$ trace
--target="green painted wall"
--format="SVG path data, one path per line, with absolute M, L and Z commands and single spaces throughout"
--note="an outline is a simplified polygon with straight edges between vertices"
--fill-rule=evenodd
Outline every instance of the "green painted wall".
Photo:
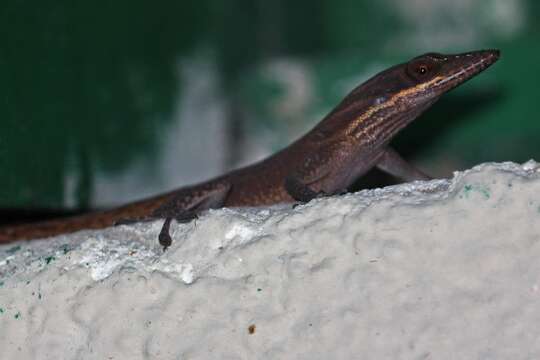
M 96 189 L 96 178 L 140 176 L 141 172 L 130 174 L 134 163 L 146 174 L 140 182 L 159 192 L 172 186 L 154 179 L 162 175 L 164 156 L 163 138 L 176 122 L 185 122 L 184 131 L 197 127 L 201 121 L 198 113 L 180 115 L 188 81 L 180 70 L 182 62 L 206 62 L 215 67 L 214 83 L 226 123 L 226 149 L 208 149 L 208 153 L 226 152 L 222 168 L 216 167 L 215 172 L 249 160 L 254 144 L 260 144 L 261 152 L 277 150 L 321 118 L 349 89 L 378 70 L 427 51 L 463 51 L 477 48 L 498 47 L 503 51 L 500 62 L 474 81 L 451 93 L 395 140 L 395 146 L 438 176 L 448 176 L 452 170 L 484 161 L 540 159 L 540 117 L 538 84 L 540 80 L 540 6 L 536 0 L 461 1 L 459 7 L 447 1 L 357 1 L 349 0 L 247 1 L 161 1 L 158 6 L 142 0 L 104 2 L 26 1 L 0 4 L 0 207 L 84 207 L 117 202 L 116 198 L 104 198 Z M 178 158 L 197 157 L 179 144 Z M 180 168 L 178 172 L 190 172 L 191 168 Z

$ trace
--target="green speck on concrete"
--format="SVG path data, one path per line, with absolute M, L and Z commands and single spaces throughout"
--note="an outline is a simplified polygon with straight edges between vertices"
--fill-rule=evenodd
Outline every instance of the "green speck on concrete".
M 482 185 L 478 186 L 475 186 L 468 184 L 464 186 L 463 191 L 466 199 L 467 198 L 468 198 L 470 193 L 474 191 L 478 192 L 483 195 L 484 199 L 489 199 L 490 197 L 490 193 L 489 188 Z
M 11 249 L 6 250 L 6 253 L 11 254 L 13 254 L 21 249 L 21 246 L 19 245 L 15 246 L 10 248 Z
M 55 258 L 54 256 L 49 256 L 44 259 L 47 265 L 52 261 L 56 259 Z
M 257 291 L 260 292 L 263 290 L 261 288 L 257 288 Z
M 19 312 L 21 311 L 17 312 L 14 316 L 15 319 L 20 319 L 21 317 L 21 313 Z
M 0 308 L 0 314 L 3 314 L 5 311 L 3 308 Z
M 485 198 L 488 199 L 490 198 L 490 193 L 488 188 L 482 187 L 478 189 L 479 192 L 483 195 L 484 195 Z
M 3 287 L 5 283 L 3 282 L 5 281 L 0 281 L 0 287 Z
M 38 299 L 42 299 L 42 294 L 40 293 L 38 293 Z

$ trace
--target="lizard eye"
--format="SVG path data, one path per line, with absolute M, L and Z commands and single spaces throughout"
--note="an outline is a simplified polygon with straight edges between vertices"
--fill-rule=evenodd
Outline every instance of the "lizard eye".
M 432 75 L 436 71 L 439 66 L 439 64 L 432 60 L 424 57 L 425 58 L 416 59 L 410 62 L 407 67 L 407 72 L 409 76 L 418 81 L 423 81 Z
M 423 77 L 429 73 L 431 72 L 432 66 L 427 62 L 418 61 L 413 63 L 412 63 L 408 70 L 414 77 L 418 77 L 419 78 Z
M 423 65 L 419 65 L 416 70 L 417 73 L 422 75 L 428 72 L 429 69 L 428 68 L 426 65 L 422 64 Z

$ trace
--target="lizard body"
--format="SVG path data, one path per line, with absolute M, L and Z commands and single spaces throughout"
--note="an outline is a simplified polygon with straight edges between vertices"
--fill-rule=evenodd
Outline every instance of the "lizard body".
M 396 134 L 428 108 L 444 94 L 482 71 L 499 58 L 499 50 L 484 50 L 454 55 L 426 54 L 383 71 L 357 87 L 313 129 L 289 146 L 264 160 L 255 164 L 235 170 L 211 180 L 109 210 L 64 219 L 52 220 L 33 224 L 10 226 L 0 229 L 0 243 L 23 239 L 42 238 L 83 229 L 96 229 L 115 225 L 119 223 L 158 219 L 166 219 L 159 237 L 161 243 L 165 248 L 170 245 L 169 226 L 172 219 L 180 221 L 189 220 L 205 209 L 224 207 L 258 206 L 299 201 L 308 201 L 317 196 L 330 195 L 343 192 L 358 178 L 375 166 L 382 170 L 405 180 L 427 179 L 428 177 L 401 158 L 388 144 Z

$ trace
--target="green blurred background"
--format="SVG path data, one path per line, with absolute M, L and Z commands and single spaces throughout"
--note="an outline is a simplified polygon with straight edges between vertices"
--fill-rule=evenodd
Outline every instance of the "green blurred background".
M 487 161 L 523 161 L 540 158 L 539 84 L 540 76 L 540 2 L 532 0 L 393 0 L 371 1 L 345 0 L 251 0 L 145 1 L 139 0 L 93 1 L 20 1 L 3 2 L 0 9 L 0 207 L 83 208 L 107 206 L 150 195 L 203 179 L 260 158 L 284 146 L 318 122 L 354 86 L 384 68 L 428 51 L 457 52 L 483 48 L 501 48 L 502 58 L 493 68 L 446 96 L 393 142 L 402 154 L 436 177 L 449 177 L 453 171 Z

